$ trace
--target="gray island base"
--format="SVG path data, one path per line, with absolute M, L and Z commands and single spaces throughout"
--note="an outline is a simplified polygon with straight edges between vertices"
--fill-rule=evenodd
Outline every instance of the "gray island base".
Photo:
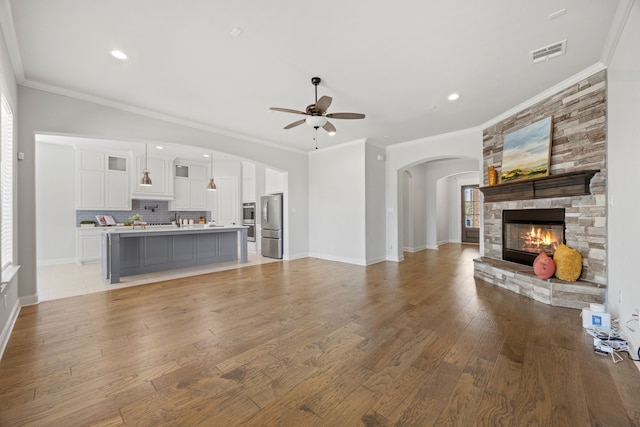
M 119 283 L 121 277 L 126 276 L 238 260 L 238 246 L 240 246 L 240 263 L 248 263 L 247 244 L 247 226 L 197 227 L 185 228 L 167 227 L 136 229 L 121 227 L 105 230 L 103 237 L 102 273 L 104 278 L 109 280 L 111 284 Z

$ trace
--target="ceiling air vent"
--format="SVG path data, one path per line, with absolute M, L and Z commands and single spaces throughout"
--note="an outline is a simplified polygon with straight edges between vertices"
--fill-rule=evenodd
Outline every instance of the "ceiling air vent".
M 557 56 L 564 55 L 566 48 L 566 39 L 561 41 L 542 48 L 531 51 L 532 62 L 535 63 L 547 60 Z

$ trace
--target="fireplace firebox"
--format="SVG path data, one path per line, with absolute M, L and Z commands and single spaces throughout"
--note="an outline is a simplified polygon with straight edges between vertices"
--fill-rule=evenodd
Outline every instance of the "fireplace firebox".
M 552 257 L 558 245 L 565 243 L 565 209 L 536 209 L 504 210 L 502 217 L 502 254 L 504 260 L 532 266 L 534 261 L 541 252 L 545 253 Z

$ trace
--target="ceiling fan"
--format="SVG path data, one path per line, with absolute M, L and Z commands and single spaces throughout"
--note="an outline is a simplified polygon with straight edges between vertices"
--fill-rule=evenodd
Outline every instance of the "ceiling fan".
M 322 96 L 319 100 L 317 94 L 317 87 L 321 81 L 321 77 L 312 77 L 311 82 L 315 87 L 315 103 L 307 106 L 305 111 L 296 110 L 276 107 L 271 107 L 270 110 L 305 115 L 308 117 L 289 124 L 283 129 L 290 129 L 306 122 L 310 126 L 316 130 L 321 127 L 331 135 L 336 134 L 336 129 L 332 123 L 327 120 L 328 118 L 337 119 L 364 119 L 366 114 L 342 112 L 344 113 L 327 113 L 327 110 L 331 104 L 332 98 L 328 96 Z

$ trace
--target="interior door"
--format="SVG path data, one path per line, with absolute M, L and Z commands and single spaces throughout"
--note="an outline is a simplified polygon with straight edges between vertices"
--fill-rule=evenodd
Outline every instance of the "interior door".
M 481 207 L 479 185 L 461 186 L 462 196 L 461 198 L 462 202 L 462 225 L 461 241 L 464 243 L 479 243 L 479 235 L 480 213 Z

